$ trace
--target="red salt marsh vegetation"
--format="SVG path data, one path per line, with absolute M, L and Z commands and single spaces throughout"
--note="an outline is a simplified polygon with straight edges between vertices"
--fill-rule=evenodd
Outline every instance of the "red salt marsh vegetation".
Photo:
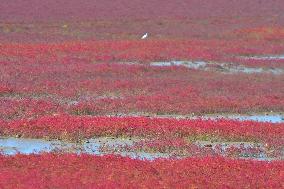
M 43 154 L 41 155 L 32 155 L 0 156 L 0 186 L 4 188 L 77 188 L 115 188 L 152 188 L 154 184 L 156 188 L 255 188 L 281 188 L 283 185 L 283 170 L 284 166 L 282 161 L 269 162 L 240 160 L 232 160 L 221 158 L 189 158 L 181 160 L 156 160 L 151 162 L 113 156 L 99 156 L 64 154 Z
M 73 60 L 66 63 L 25 62 L 21 63 L 1 62 L 1 86 L 0 90 L 1 98 L 0 118 L 5 119 L 34 118 L 43 115 L 51 115 L 61 113 L 77 115 L 106 115 L 120 113 L 136 113 L 143 112 L 157 114 L 184 114 L 219 113 L 223 112 L 232 113 L 265 112 L 271 111 L 278 112 L 283 111 L 284 103 L 283 73 L 279 75 L 267 74 L 245 74 L 241 73 L 229 74 L 218 72 L 201 71 L 180 67 L 154 67 L 141 64 L 133 65 L 109 63 L 91 63 Z
M 36 61 L 61 62 L 67 62 L 73 59 L 80 60 L 80 59 L 91 62 L 121 62 L 125 61 L 140 62 L 146 63 L 150 61 L 181 60 L 196 60 L 219 61 L 231 61 L 236 59 L 240 56 L 248 56 L 278 54 L 282 55 L 284 47 L 283 43 L 266 41 L 267 40 L 244 40 L 240 39 L 222 40 L 211 39 L 207 40 L 201 40 L 193 39 L 185 40 L 160 39 L 162 40 L 152 39 L 143 41 L 135 39 L 137 40 L 116 40 L 112 41 L 108 40 L 75 41 L 71 41 L 58 43 L 8 43 L 4 42 L 0 44 L 1 54 L 0 52 L 1 60 L 16 61 Z M 276 40 L 283 41 L 283 36 Z M 278 63 L 283 66 L 283 62 Z M 271 43 L 274 43 L 272 47 Z
M 13 136 L 25 138 L 44 138 L 49 140 L 53 139 L 67 141 L 74 141 L 78 143 L 86 142 L 104 137 L 110 137 L 115 140 L 123 141 L 126 139 L 133 140 L 134 144 L 124 146 L 118 145 L 116 149 L 107 145 L 102 147 L 101 151 L 106 151 L 110 154 L 122 151 L 140 153 L 150 153 L 149 158 L 154 159 L 154 153 L 160 153 L 173 158 L 215 156 L 222 155 L 227 157 L 236 158 L 244 157 L 249 158 L 259 158 L 263 160 L 278 160 L 282 158 L 282 148 L 284 143 L 283 136 L 283 123 L 262 123 L 251 121 L 238 121 L 222 119 L 220 120 L 189 120 L 183 119 L 179 120 L 175 119 L 135 117 L 126 117 L 122 118 L 114 117 L 94 117 L 68 116 L 55 116 L 43 117 L 36 119 L 9 121 L 1 121 L 1 136 L 6 137 Z
M 114 2 L 110 0 L 87 0 L 83 2 L 75 0 L 51 0 L 47 2 L 34 0 L 21 1 L 17 0 L 13 0 L 0 5 L 0 19 L 2 24 L 8 24 L 7 28 L 2 31 L 20 33 L 20 40 L 24 40 L 24 35 L 32 40 L 37 39 L 39 31 L 43 31 L 48 28 L 49 34 L 57 30 L 55 25 L 58 24 L 68 33 L 70 25 L 71 39 L 78 30 L 81 31 L 85 29 L 86 36 L 104 36 L 103 38 L 114 36 L 120 36 L 139 35 L 144 32 L 149 32 L 154 36 L 160 36 L 189 38 L 202 36 L 210 38 L 223 32 L 229 32 L 238 29 L 249 29 L 259 27 L 283 26 L 283 10 L 284 8 L 282 0 L 265 1 L 253 0 L 249 1 L 243 0 L 237 0 L 231 1 L 223 0 L 209 1 L 211 0 L 201 1 L 195 0 L 163 1 L 162 5 L 160 0 L 151 0 L 147 1 L 135 0 L 131 1 L 125 0 L 118 0 Z M 10 28 L 9 24 L 15 24 L 21 26 L 21 24 L 31 24 L 26 26 L 17 28 Z M 30 32 L 37 28 L 37 23 L 45 28 L 39 28 L 38 32 Z M 64 35 L 58 35 L 52 40 L 57 40 Z M 43 32 L 41 35 L 48 34 Z M 75 28 L 71 27 L 75 24 Z
M 2 135 L 13 135 L 20 134 L 23 136 L 41 138 L 48 137 L 65 139 L 63 138 L 78 139 L 90 138 L 94 136 L 120 136 L 163 137 L 183 137 L 198 136 L 202 135 L 207 136 L 214 135 L 221 138 L 227 138 L 233 140 L 237 139 L 242 140 L 262 141 L 265 143 L 274 143 L 279 145 L 283 145 L 283 123 L 261 123 L 250 121 L 218 120 L 191 120 L 181 119 L 181 120 L 165 118 L 128 117 L 121 118 L 115 117 L 97 117 L 67 116 L 61 115 L 63 116 L 49 116 L 36 119 L 9 121 L 1 121 L 1 131 Z
M 135 0 L 93 0 L 80 1 L 76 0 L 51 0 L 47 1 L 29 0 L 11 0 L 0 4 L 0 188 L 150 188 L 154 186 L 158 188 L 283 188 L 283 140 L 284 84 L 284 3 L 280 0 L 267 1 L 257 0 L 217 0 L 213 1 L 185 0 L 172 1 L 151 0 L 147 1 Z M 47 149 L 36 153 L 31 145 L 26 147 L 23 141 L 30 140 L 25 144 L 30 144 L 37 139 L 38 145 L 47 142 L 68 142 L 83 146 L 99 140 L 100 147 L 96 146 L 92 152 L 65 151 L 60 147 L 54 151 Z M 211 120 L 204 119 L 207 115 L 258 114 L 274 113 L 279 117 L 277 122 L 239 121 L 229 119 Z M 101 140 L 112 142 L 126 140 L 133 145 L 110 147 L 102 144 Z M 148 154 L 148 159 L 141 160 L 137 155 L 128 155 L 133 152 Z M 144 40 L 140 39 L 146 32 L 150 35 Z M 199 115 L 202 119 L 193 119 L 193 115 Z M 162 119 L 158 116 L 169 116 Z
M 131 19 L 140 18 L 170 17 L 168 18 L 182 17 L 199 18 L 197 17 L 209 18 L 214 17 L 217 19 L 222 19 L 222 17 L 234 16 L 243 17 L 270 16 L 277 20 L 281 19 L 283 4 L 281 0 L 275 0 L 270 2 L 253 0 L 248 2 L 244 0 L 234 0 L 229 2 L 225 0 L 217 0 L 213 2 L 208 0 L 201 2 L 197 0 L 179 0 L 178 2 L 174 2 L 167 0 L 162 4 L 159 0 L 151 0 L 147 1 L 135 0 L 131 1 L 125 0 L 119 0 L 115 2 L 108 0 L 96 0 L 94 1 L 88 0 L 81 2 L 74 0 L 50 0 L 49 3 L 44 1 L 28 0 L 26 1 L 13 0 L 1 5 L 1 19 L 7 21 L 11 20 L 20 21 L 31 21 L 35 20 L 46 21 L 52 20 L 54 21 L 75 19 L 73 20 L 106 19 L 127 18 Z M 28 9 L 31 5 L 35 9 Z M 201 11 L 197 8 L 202 8 L 202 11 Z

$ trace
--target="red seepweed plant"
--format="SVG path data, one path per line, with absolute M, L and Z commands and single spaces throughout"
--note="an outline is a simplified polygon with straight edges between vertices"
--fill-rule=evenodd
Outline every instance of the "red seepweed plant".
M 7 188 L 150 188 L 154 186 L 157 188 L 220 188 L 281 188 L 283 184 L 283 173 L 284 165 L 282 161 L 269 162 L 245 160 L 233 160 L 221 158 L 212 158 L 208 157 L 202 158 L 188 158 L 181 160 L 169 160 L 161 159 L 150 162 L 115 156 L 98 156 L 67 154 L 44 154 L 40 155 L 26 155 L 6 156 L 0 155 L 0 187 Z

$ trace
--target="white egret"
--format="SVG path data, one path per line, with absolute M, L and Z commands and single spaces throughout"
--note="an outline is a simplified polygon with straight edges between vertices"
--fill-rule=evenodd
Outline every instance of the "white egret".
M 142 39 L 146 39 L 148 37 L 148 33 L 146 33 L 140 38 Z

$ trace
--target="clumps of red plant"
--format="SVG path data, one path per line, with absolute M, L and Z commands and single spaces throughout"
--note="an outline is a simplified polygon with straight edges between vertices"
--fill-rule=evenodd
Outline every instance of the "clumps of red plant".
M 0 105 L 1 103 L 0 110 L 0 118 L 3 119 L 9 120 L 25 118 L 34 118 L 46 115 L 54 115 L 58 113 L 63 111 L 59 104 L 54 103 L 51 101 L 46 100 L 42 99 L 24 98 L 22 99 L 13 98 L 11 99 L 7 98 L 1 99 L 0 97 Z
M 29 137 L 49 137 L 60 138 L 64 136 L 77 139 L 84 138 L 89 138 L 95 136 L 141 136 L 145 137 L 149 136 L 156 137 L 186 137 L 194 135 L 214 135 L 219 137 L 257 140 L 274 144 L 283 145 L 283 133 L 284 135 L 283 123 L 262 123 L 250 121 L 217 120 L 195 120 L 160 118 L 132 117 L 92 117 L 59 115 L 57 116 L 49 116 L 28 120 L 27 119 L 11 121 L 6 121 L 2 120 L 0 126 L 2 134 L 7 135 L 13 135 L 20 134 Z
M 185 40 L 161 39 L 153 39 L 144 41 L 138 40 L 116 40 L 118 41 L 108 40 L 74 41 L 51 43 L 0 43 L 0 57 L 5 60 L 10 61 L 22 62 L 22 63 L 31 61 L 55 63 L 57 62 L 66 63 L 77 61 L 98 62 L 130 61 L 141 62 L 176 60 L 209 60 L 222 61 L 229 57 L 243 55 L 252 55 L 278 53 L 282 52 L 284 48 L 283 44 L 274 42 L 273 47 L 270 42 L 254 40 L 239 40 L 234 39 L 230 40 L 210 39 L 205 40 L 189 39 Z
M 6 156 L 0 155 L 0 186 L 4 188 L 150 188 L 154 186 L 157 188 L 205 188 L 209 186 L 215 188 L 282 188 L 284 163 L 281 161 L 265 162 L 261 161 L 239 160 L 233 160 L 221 158 L 212 158 L 208 157 L 202 158 L 188 158 L 180 160 L 165 160 L 161 159 L 150 162 L 115 156 L 98 156 L 67 154 L 44 154 L 40 155 L 26 155 Z
M 0 94 L 7 94 L 12 92 L 12 90 L 9 86 L 5 85 L 0 85 Z
M 69 114 L 84 115 L 106 115 L 118 113 L 129 113 L 144 112 L 156 114 L 164 114 L 217 113 L 224 112 L 245 113 L 249 112 L 284 111 L 284 97 L 282 81 L 284 75 L 260 74 L 225 74 L 218 72 L 210 72 L 179 67 L 154 67 L 145 65 L 111 64 L 104 63 L 94 64 L 84 62 L 69 62 L 68 64 L 52 63 L 54 64 L 31 62 L 23 63 L 0 62 L 2 78 L 3 88 L 0 92 L 0 104 L 9 112 L 15 112 L 15 115 L 8 115 L 0 113 L 0 117 L 21 118 L 31 118 L 22 111 L 17 112 L 12 104 L 22 104 L 26 106 L 26 101 L 45 101 L 42 105 L 49 104 L 46 109 L 52 109 L 52 113 L 64 112 Z M 37 107 L 35 107 L 39 115 L 51 115 L 47 112 Z M 27 107 L 38 106 L 37 103 L 31 103 Z M 23 107 L 18 107 L 22 110 L 29 108 Z

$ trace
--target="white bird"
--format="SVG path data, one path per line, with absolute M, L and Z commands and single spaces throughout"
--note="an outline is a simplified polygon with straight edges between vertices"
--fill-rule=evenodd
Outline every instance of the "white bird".
M 148 33 L 146 33 L 140 38 L 142 39 L 146 39 L 148 37 Z

